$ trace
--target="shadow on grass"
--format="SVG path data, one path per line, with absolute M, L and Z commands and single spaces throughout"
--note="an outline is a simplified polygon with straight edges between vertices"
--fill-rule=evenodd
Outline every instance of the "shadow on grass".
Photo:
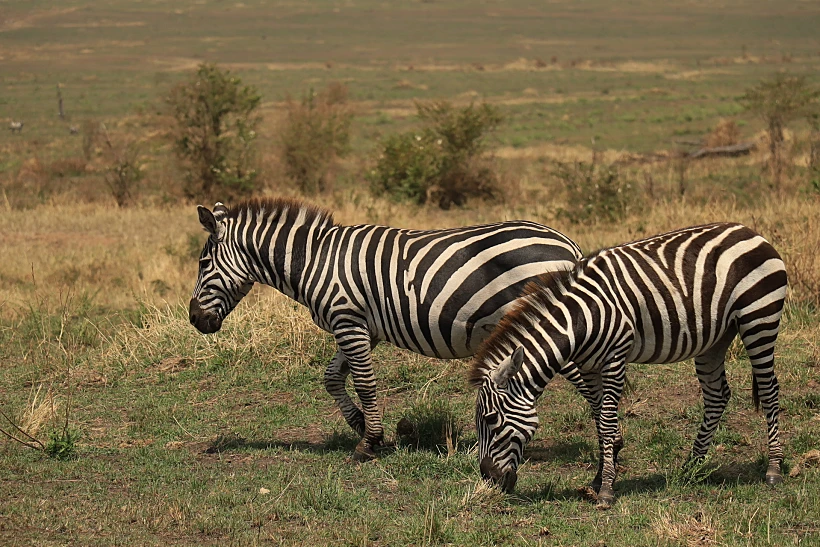
M 563 488 L 559 488 L 553 482 L 531 489 L 522 489 L 516 493 L 515 499 L 517 504 L 526 505 L 531 503 L 543 501 L 547 502 L 554 501 L 570 501 L 588 498 L 584 491 L 589 484 L 580 480 L 577 485 Z M 618 479 L 615 483 L 616 496 L 632 493 L 641 493 L 661 491 L 667 487 L 666 476 L 656 473 L 643 477 L 638 477 L 630 479 Z M 594 477 L 590 474 L 589 481 Z
M 549 446 L 543 447 L 533 447 L 525 449 L 524 458 L 535 462 L 576 463 L 584 460 L 587 455 L 597 453 L 597 445 L 593 447 L 590 443 L 583 441 L 581 442 L 558 442 Z
M 714 485 L 736 485 L 763 484 L 766 470 L 766 466 L 765 462 L 759 461 L 748 461 L 744 462 L 727 462 L 721 464 L 703 480 L 703 484 Z
M 224 452 L 243 450 L 268 450 L 275 449 L 296 450 L 323 454 L 331 452 L 352 452 L 360 440 L 352 434 L 335 432 L 322 442 L 267 440 L 250 440 L 237 435 L 219 435 L 202 451 L 207 454 L 216 454 Z

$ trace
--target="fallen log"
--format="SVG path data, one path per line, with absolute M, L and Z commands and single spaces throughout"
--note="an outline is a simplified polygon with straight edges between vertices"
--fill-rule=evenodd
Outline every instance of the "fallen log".
M 698 159 L 708 157 L 736 157 L 750 154 L 756 147 L 756 143 L 752 142 L 747 142 L 734 145 L 713 147 L 705 147 L 698 150 L 687 155 L 688 159 Z

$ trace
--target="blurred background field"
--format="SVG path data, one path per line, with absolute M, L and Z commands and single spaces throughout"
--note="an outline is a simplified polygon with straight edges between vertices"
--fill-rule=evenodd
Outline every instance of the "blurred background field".
M 434 0 L 397 4 L 366 1 L 26 2 L 10 0 L 0 10 L 0 205 L 7 220 L 0 234 L 0 408 L 2 427 L 36 448 L 0 439 L 0 537 L 5 544 L 133 544 L 536 545 L 820 545 L 817 516 L 820 356 L 820 139 L 816 122 L 820 59 L 820 6 L 812 2 L 555 2 Z M 791 477 L 778 491 L 764 488 L 764 420 L 751 408 L 748 360 L 734 350 L 728 372 L 734 393 L 704 478 L 680 473 L 703 410 L 691 364 L 630 367 L 634 389 L 621 404 L 627 439 L 616 507 L 600 514 L 574 490 L 592 479 L 596 457 L 594 429 L 581 397 L 558 381 L 540 403 L 541 429 L 527 452 L 517 496 L 505 497 L 478 482 L 471 392 L 462 377 L 470 361 L 441 362 L 380 345 L 376 364 L 389 432 L 404 415 L 426 427 L 424 438 L 398 439 L 375 464 L 355 465 L 347 458 L 356 442 L 321 386 L 324 366 L 334 352 L 331 338 L 313 326 L 306 311 L 269 289 L 257 286 L 217 335 L 205 338 L 188 325 L 185 310 L 204 238 L 194 206 L 251 195 L 292 196 L 329 208 L 338 221 L 430 229 L 525 217 L 555 227 L 592 250 L 687 225 L 726 220 L 743 222 L 767 237 L 784 257 L 792 285 L 778 353 L 783 402 L 783 432 Z M 253 136 L 247 140 L 254 177 L 248 190 L 233 186 L 197 193 L 189 162 L 177 154 L 180 131 L 167 99 L 204 64 L 238 79 L 259 97 Z M 458 156 L 458 169 L 413 193 L 417 180 L 380 179 L 389 142 L 413 161 L 429 159 L 439 131 L 418 116 L 425 105 L 444 105 L 445 118 L 486 104 L 490 122 L 473 155 Z M 808 101 L 786 124 L 773 157 L 770 127 L 744 97 L 777 78 L 800 83 Z M 340 121 L 338 147 L 318 149 L 293 120 Z M 693 158 L 700 148 L 749 144 L 748 155 Z M 309 163 L 314 179 L 299 181 L 291 158 Z

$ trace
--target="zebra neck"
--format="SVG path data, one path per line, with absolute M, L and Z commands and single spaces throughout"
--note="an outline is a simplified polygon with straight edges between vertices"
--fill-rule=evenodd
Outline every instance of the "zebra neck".
M 322 219 L 315 219 L 309 223 L 273 223 L 261 232 L 267 234 L 255 244 L 255 249 L 258 259 L 255 271 L 258 282 L 274 287 L 282 293 L 304 305 L 308 305 L 305 290 L 307 282 L 308 265 L 314 261 L 326 233 L 333 228 L 332 224 Z

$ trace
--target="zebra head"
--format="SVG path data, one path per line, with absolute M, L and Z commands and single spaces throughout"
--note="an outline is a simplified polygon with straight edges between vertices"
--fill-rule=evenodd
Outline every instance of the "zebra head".
M 217 203 L 213 212 L 202 206 L 198 206 L 199 221 L 209 235 L 199 259 L 199 270 L 197 282 L 190 302 L 189 311 L 190 322 L 202 333 L 209 334 L 219 330 L 224 319 L 251 289 L 253 285 L 242 251 L 239 247 L 235 237 L 230 237 L 227 220 L 228 210 L 223 204 Z
M 481 474 L 486 479 L 491 480 L 508 493 L 512 492 L 517 480 L 517 469 L 521 461 L 524 447 L 532 438 L 538 425 L 535 401 L 525 390 L 520 389 L 521 382 L 512 379 L 521 370 L 524 360 L 524 348 L 518 347 L 512 354 L 486 375 L 478 391 L 476 406 L 476 428 L 478 435 L 478 456 Z

